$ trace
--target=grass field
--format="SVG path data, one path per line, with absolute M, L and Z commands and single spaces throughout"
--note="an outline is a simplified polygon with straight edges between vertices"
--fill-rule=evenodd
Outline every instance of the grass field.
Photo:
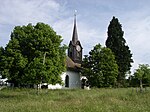
M 69 90 L 42 90 L 39 95 L 36 94 L 36 90 L 30 89 L 4 89 L 0 91 L 0 112 L 150 112 L 150 89 L 147 90 L 142 93 L 138 93 L 134 90 L 130 88 L 121 88 L 119 89 L 92 89 L 88 91 L 88 90 L 77 89 Z

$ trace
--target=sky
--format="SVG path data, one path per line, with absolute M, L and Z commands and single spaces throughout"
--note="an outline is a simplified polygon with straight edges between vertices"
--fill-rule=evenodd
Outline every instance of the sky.
M 26 25 L 30 23 L 34 25 L 38 22 L 42 22 L 50 25 L 57 33 L 57 34 L 62 36 L 63 40 L 62 44 L 68 45 L 72 37 L 73 27 L 74 11 L 77 10 L 77 25 L 78 37 L 82 45 L 83 49 L 83 53 L 84 55 L 88 54 L 91 49 L 97 44 L 99 43 L 103 46 L 105 46 L 105 42 L 107 38 L 107 34 L 108 26 L 114 15 L 119 21 L 122 25 L 122 29 L 124 32 L 124 37 L 133 55 L 134 62 L 132 66 L 131 72 L 137 69 L 139 64 L 150 64 L 150 43 L 149 45 L 150 39 L 150 0 L 0 0 L 0 46 L 6 46 L 10 39 L 10 35 L 13 30 L 15 26 L 19 26 Z

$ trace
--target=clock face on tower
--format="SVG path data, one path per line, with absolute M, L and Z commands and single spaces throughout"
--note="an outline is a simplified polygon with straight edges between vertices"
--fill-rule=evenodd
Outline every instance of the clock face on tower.
M 76 49 L 78 52 L 81 51 L 81 47 L 78 45 L 76 45 Z

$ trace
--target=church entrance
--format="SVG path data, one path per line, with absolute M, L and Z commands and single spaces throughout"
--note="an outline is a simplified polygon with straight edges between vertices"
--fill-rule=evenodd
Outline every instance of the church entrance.
M 65 82 L 65 87 L 69 87 L 69 77 L 70 76 L 66 75 Z

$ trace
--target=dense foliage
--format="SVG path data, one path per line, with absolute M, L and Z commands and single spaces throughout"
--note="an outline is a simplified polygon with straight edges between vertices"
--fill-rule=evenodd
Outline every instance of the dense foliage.
M 55 31 L 48 25 L 43 23 L 37 23 L 35 26 L 31 24 L 29 24 L 26 26 L 16 26 L 11 34 L 11 38 L 4 51 L 4 55 L 2 59 L 4 68 L 3 69 L 3 76 L 5 75 L 10 81 L 17 85 L 24 84 L 24 83 L 29 84 L 37 84 L 42 82 L 46 82 L 54 84 L 57 83 L 61 83 L 60 73 L 61 74 L 65 69 L 65 65 L 64 67 L 65 61 L 65 47 L 61 46 L 62 38 L 61 36 L 57 35 Z
M 124 84 L 125 76 L 128 71 L 130 71 L 131 65 L 132 61 L 133 63 L 131 51 L 129 49 L 128 44 L 127 46 L 126 41 L 123 37 L 124 32 L 122 31 L 122 27 L 117 18 L 113 17 L 113 18 L 110 22 L 109 26 L 108 27 L 108 36 L 106 42 L 106 46 L 111 49 L 115 56 L 115 59 L 117 63 L 118 67 L 118 71 L 119 71 L 117 79 L 118 83 L 120 83 L 122 85 Z
M 82 63 L 83 70 L 84 71 L 82 71 L 84 75 L 86 75 L 89 81 L 91 86 L 98 87 L 107 87 L 114 86 L 115 82 L 116 82 L 116 78 L 118 74 L 118 67 L 115 60 L 115 57 L 112 52 L 109 48 L 103 47 L 99 44 L 95 46 L 94 49 L 89 52 L 89 57 L 87 54 L 83 60 L 83 65 Z

